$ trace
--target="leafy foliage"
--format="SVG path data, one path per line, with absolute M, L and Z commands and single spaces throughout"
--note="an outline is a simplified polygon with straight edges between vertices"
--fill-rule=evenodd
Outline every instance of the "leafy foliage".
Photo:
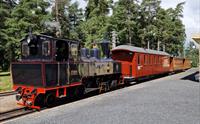
M 185 51 L 185 56 L 191 60 L 192 62 L 192 67 L 198 67 L 199 63 L 199 52 L 198 48 L 195 48 L 195 46 L 193 42 L 190 42 L 189 47 L 187 47 L 186 51 L 185 49 L 186 53 Z
M 8 17 L 5 16 L 6 20 L 4 20 L 3 28 L 4 28 L 2 32 L 5 32 L 5 34 L 1 33 L 4 37 L 3 38 L 5 39 L 1 39 L 1 43 L 3 43 L 3 45 L 5 52 L 3 53 L 4 55 L 3 61 L 7 61 L 2 63 L 6 63 L 8 63 L 5 65 L 3 64 L 2 67 L 4 69 L 8 68 L 10 60 L 11 61 L 15 61 L 18 57 L 20 53 L 19 48 L 19 40 L 27 33 L 29 28 L 33 28 L 31 29 L 35 32 L 42 32 L 43 30 L 43 24 L 49 17 L 48 13 L 46 10 L 49 5 L 49 3 L 42 0 L 30 0 L 32 1 L 26 0 L 22 0 L 18 2 L 18 4 L 13 5 L 14 3 L 11 5 L 13 6 L 8 6 L 8 4 L 4 2 L 4 10 L 3 8 L 1 9 L 5 11 L 3 15 L 8 15 L 6 16 Z
M 101 41 L 105 36 L 106 31 L 107 32 L 108 25 L 108 21 L 109 15 L 108 17 L 109 12 L 109 8 L 110 2 L 106 0 L 88 0 L 88 2 L 85 13 L 85 21 L 80 24 L 80 27 L 82 31 L 84 37 L 83 41 L 86 41 L 86 45 L 88 46 L 93 42 L 97 42 Z
M 9 62 L 8 58 L 6 54 L 8 49 L 7 48 L 8 37 L 6 29 L 9 27 L 6 25 L 6 21 L 11 15 L 11 11 L 12 9 L 15 5 L 15 1 L 9 0 L 8 1 L 0 0 L 0 23 L 1 21 L 0 26 L 0 65 L 2 70 L 6 70 L 9 66 Z
M 81 7 L 80 9 L 79 3 L 71 0 L 57 0 L 53 1 L 39 0 L 0 0 L 1 4 L 0 13 L 1 20 L 0 27 L 0 63 L 2 69 L 8 69 L 10 61 L 15 61 L 20 53 L 19 48 L 19 40 L 28 32 L 28 28 L 31 27 L 34 32 L 40 33 L 46 31 L 44 23 L 47 21 L 57 21 L 60 25 L 61 37 L 65 38 L 78 39 L 85 43 L 88 47 L 94 42 L 98 42 L 106 38 L 111 40 L 111 31 L 116 31 L 117 35 L 118 44 L 131 44 L 135 46 L 147 48 L 148 44 L 149 44 L 150 49 L 166 50 L 165 51 L 175 56 L 181 56 L 183 55 L 185 35 L 185 28 L 182 22 L 184 2 L 180 3 L 174 8 L 163 9 L 160 5 L 160 0 L 143 0 L 139 2 L 138 0 L 118 0 L 117 2 L 113 2 L 113 0 L 84 0 L 88 3 L 84 11 Z

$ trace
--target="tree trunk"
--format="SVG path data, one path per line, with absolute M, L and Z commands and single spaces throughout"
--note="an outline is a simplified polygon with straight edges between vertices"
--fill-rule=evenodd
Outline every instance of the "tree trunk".
M 157 49 L 159 52 L 160 48 L 160 41 L 158 41 L 157 44 Z
M 163 44 L 163 50 L 165 53 L 165 44 Z

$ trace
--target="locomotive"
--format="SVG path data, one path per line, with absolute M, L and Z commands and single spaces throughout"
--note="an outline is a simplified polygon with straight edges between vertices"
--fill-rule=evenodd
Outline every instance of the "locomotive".
M 76 40 L 56 38 L 52 36 L 41 34 L 33 34 L 29 33 L 20 41 L 21 45 L 21 59 L 11 63 L 11 72 L 13 83 L 13 89 L 17 92 L 16 99 L 18 104 L 29 108 L 38 109 L 44 106 L 50 107 L 55 103 L 56 99 L 64 97 L 69 98 L 80 97 L 86 93 L 97 90 L 101 93 L 121 85 L 128 84 L 139 79 L 153 76 L 161 74 L 167 74 L 173 72 L 182 71 L 191 68 L 191 63 L 189 59 L 173 57 L 166 52 L 147 49 L 126 45 L 120 45 L 114 48 L 110 52 L 109 46 L 109 42 L 105 40 L 100 42 L 101 50 L 96 47 L 90 49 L 82 47 L 81 42 Z
M 36 109 L 40 109 L 41 106 L 52 106 L 57 98 L 66 97 L 79 97 L 88 92 L 99 89 L 100 92 L 106 91 L 120 83 L 121 67 L 120 63 L 112 60 L 109 55 L 110 51 L 109 50 L 108 42 L 102 42 L 101 44 L 104 54 L 104 58 L 100 59 L 100 51 L 97 47 L 90 50 L 86 48 L 81 48 L 80 42 L 76 40 L 65 39 L 61 39 L 46 35 L 42 34 L 33 34 L 29 33 L 25 38 L 21 40 L 21 59 L 16 62 L 12 62 L 11 66 L 11 70 L 13 83 L 13 89 L 18 92 L 16 99 L 20 105 Z

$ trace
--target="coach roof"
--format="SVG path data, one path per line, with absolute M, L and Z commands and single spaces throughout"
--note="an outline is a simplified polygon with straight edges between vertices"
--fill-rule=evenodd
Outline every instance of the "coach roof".
M 112 49 L 112 51 L 124 50 L 134 52 L 143 53 L 154 54 L 161 55 L 165 55 L 170 56 L 167 52 L 159 51 L 149 49 L 139 48 L 141 47 L 136 47 L 128 45 L 120 45 Z

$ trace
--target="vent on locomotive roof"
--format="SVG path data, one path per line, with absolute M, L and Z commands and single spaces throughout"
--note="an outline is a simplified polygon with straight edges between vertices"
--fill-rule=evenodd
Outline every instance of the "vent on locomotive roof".
M 81 48 L 81 57 L 89 58 L 87 57 L 91 56 L 89 54 L 89 49 L 87 48 Z
M 100 50 L 98 48 L 94 48 L 90 50 L 90 56 L 91 58 L 100 59 Z
M 102 48 L 103 53 L 103 57 L 104 55 L 106 59 L 110 57 L 110 51 L 109 46 L 110 42 L 108 40 L 104 40 L 100 43 Z

